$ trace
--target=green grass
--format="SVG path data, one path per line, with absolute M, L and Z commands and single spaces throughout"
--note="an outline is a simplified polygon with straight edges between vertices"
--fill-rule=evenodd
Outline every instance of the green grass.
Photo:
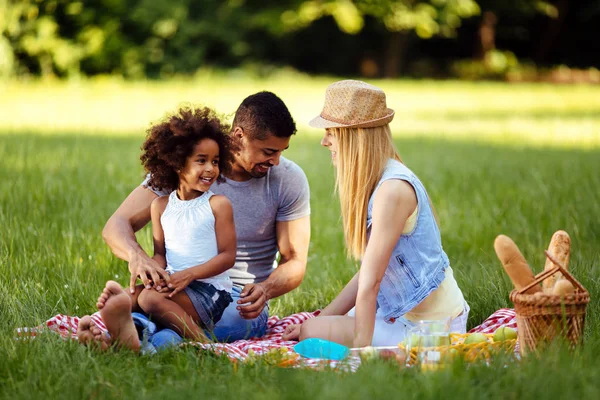
M 425 102 L 412 104 L 411 114 L 413 128 L 394 125 L 398 146 L 405 162 L 421 177 L 431 195 L 441 221 L 443 241 L 459 283 L 472 308 L 468 327 L 475 326 L 498 308 L 511 306 L 508 295 L 512 287 L 493 251 L 493 238 L 503 232 L 514 239 L 536 271 L 543 269 L 543 253 L 554 230 L 565 229 L 572 237 L 571 270 L 590 292 L 592 300 L 588 308 L 584 348 L 574 355 L 557 350 L 505 367 L 502 359 L 491 365 L 455 366 L 436 373 L 421 373 L 378 362 L 364 367 L 354 374 L 325 371 L 284 370 L 261 365 L 242 367 L 235 371 L 226 359 L 184 348 L 153 357 L 137 356 L 127 352 L 102 354 L 48 334 L 27 344 L 13 339 L 14 327 L 36 325 L 57 313 L 80 315 L 94 311 L 95 299 L 108 278 L 127 283 L 127 264 L 113 257 L 99 235 L 105 221 L 131 189 L 143 179 L 138 159 L 143 132 L 119 134 L 108 129 L 111 123 L 120 119 L 107 116 L 100 126 L 89 125 L 84 135 L 66 120 L 61 128 L 45 127 L 33 110 L 29 121 L 5 113 L 0 120 L 0 340 L 0 399 L 60 398 L 346 398 L 392 397 L 413 398 L 592 398 L 599 388 L 600 322 L 597 298 L 600 293 L 600 148 L 598 88 L 574 87 L 479 85 L 454 83 L 382 82 L 394 92 L 408 90 L 422 98 L 439 93 L 437 106 Z M 305 168 L 311 186 L 312 234 L 307 276 L 299 289 L 272 302 L 271 313 L 281 315 L 325 306 L 355 272 L 358 265 L 345 259 L 337 200 L 333 194 L 333 172 L 327 152 L 319 147 L 317 138 L 302 128 L 285 155 Z M 572 132 L 590 128 L 592 141 L 554 141 L 544 137 L 544 126 L 555 123 Z M 224 82 L 222 111 L 233 111 L 243 94 L 252 92 L 259 84 L 245 81 L 232 94 L 234 83 Z M 150 248 L 150 230 L 145 229 L 137 235 L 144 248 Z M 451 133 L 463 127 L 475 131 L 455 141 Z M 323 91 L 328 80 L 310 81 L 310 90 Z M 493 134 L 496 125 L 520 127 L 510 132 Z M 515 136 L 527 131 L 532 123 L 536 128 L 515 143 Z M 18 100 L 11 110 L 25 109 L 25 102 Z M 60 100 L 50 96 L 45 100 L 57 107 Z M 454 101 L 481 98 L 482 104 Z M 111 112 L 100 104 L 95 112 Z M 493 140 L 479 140 L 492 131 Z M 291 95 L 296 85 L 286 89 L 286 97 Z M 190 90 L 177 83 L 172 87 Z M 561 95 L 565 103 L 554 102 Z M 517 107 L 513 114 L 510 101 Z

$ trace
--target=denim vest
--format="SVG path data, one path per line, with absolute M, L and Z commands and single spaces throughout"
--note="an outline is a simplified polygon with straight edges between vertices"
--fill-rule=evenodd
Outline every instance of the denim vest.
M 445 270 L 449 264 L 449 260 L 441 245 L 441 236 L 425 189 L 420 181 L 412 171 L 399 161 L 389 159 L 382 176 L 369 200 L 367 219 L 367 233 L 369 238 L 372 221 L 372 211 L 375 194 L 383 182 L 390 179 L 398 179 L 406 181 L 413 187 L 416 193 L 418 205 L 417 219 L 413 231 L 408 234 L 402 234 L 395 246 L 387 268 L 381 282 L 377 300 L 378 307 L 386 322 L 392 323 L 419 304 L 431 293 L 438 288 L 445 277 Z

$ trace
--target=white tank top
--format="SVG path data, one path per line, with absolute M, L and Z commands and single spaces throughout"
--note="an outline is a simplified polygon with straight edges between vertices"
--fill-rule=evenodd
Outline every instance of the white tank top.
M 166 270 L 169 274 L 187 269 L 207 262 L 218 254 L 218 249 L 215 230 L 215 218 L 209 200 L 214 195 L 210 190 L 193 200 L 183 201 L 177 197 L 175 190 L 169 196 L 167 205 L 161 217 L 161 222 L 164 235 L 167 265 Z M 213 277 L 199 280 L 211 284 L 220 290 L 231 292 L 232 282 L 227 271 Z

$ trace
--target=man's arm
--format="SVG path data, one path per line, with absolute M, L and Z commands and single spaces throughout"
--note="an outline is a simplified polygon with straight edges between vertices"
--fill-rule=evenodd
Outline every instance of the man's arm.
M 154 253 L 152 257 L 162 268 L 166 268 L 166 249 L 164 236 L 164 232 L 161 221 L 161 217 L 168 203 L 168 196 L 156 198 L 151 204 L 151 217 L 153 241 Z M 157 290 L 161 290 L 158 286 Z
M 158 196 L 149 189 L 139 186 L 131 192 L 107 222 L 101 234 L 115 256 L 128 262 L 131 275 L 130 282 L 130 291 L 133 292 L 137 276 L 143 281 L 145 287 L 151 287 L 150 279 L 157 284 L 161 278 L 168 282 L 168 274 L 152 259 L 143 250 L 136 240 L 135 233 L 149 222 L 151 217 L 150 208 L 152 201 Z
M 257 284 L 249 284 L 245 286 L 241 294 L 241 299 L 238 303 L 251 303 L 249 306 L 239 307 L 241 317 L 252 319 L 257 317 L 265 306 L 267 300 L 287 293 L 299 286 L 305 275 L 310 237 L 310 216 L 306 216 L 292 221 L 276 221 L 276 232 L 278 247 L 280 254 L 280 261 L 278 266 L 271 274 L 267 280 Z

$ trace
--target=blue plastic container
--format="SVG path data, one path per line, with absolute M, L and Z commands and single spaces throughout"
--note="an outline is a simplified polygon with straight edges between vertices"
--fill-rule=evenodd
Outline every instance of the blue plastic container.
M 345 358 L 349 355 L 349 350 L 347 347 L 334 342 L 316 338 L 310 338 L 300 342 L 294 346 L 294 351 L 301 356 L 308 358 L 316 358 L 334 360 L 341 360 Z

